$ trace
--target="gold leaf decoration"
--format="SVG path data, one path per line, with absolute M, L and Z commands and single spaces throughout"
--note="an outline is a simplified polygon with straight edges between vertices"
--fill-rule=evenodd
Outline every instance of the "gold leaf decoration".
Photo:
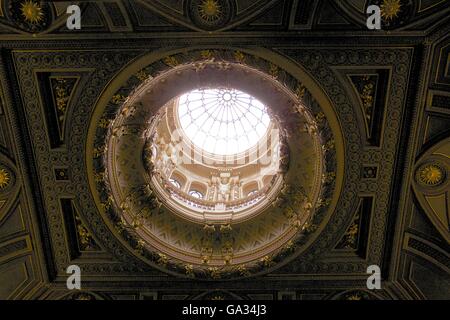
M 106 119 L 102 118 L 102 120 L 101 118 L 98 124 L 99 127 L 104 129 L 108 127 L 111 122 L 111 120 Z
M 135 75 L 137 79 L 141 80 L 139 81 L 144 81 L 149 77 L 147 73 L 143 70 L 140 71 Z
M 446 175 L 445 169 L 441 165 L 432 163 L 433 164 L 427 164 L 420 167 L 417 172 L 416 177 L 419 183 L 420 183 L 427 186 L 436 186 L 441 184 L 444 182 Z
M 158 256 L 159 256 L 157 262 L 160 265 L 166 265 L 168 262 L 168 258 L 165 254 L 159 253 Z
M 209 60 L 214 59 L 214 54 L 212 50 L 202 50 L 200 53 L 201 58 L 204 59 Z
M 4 189 L 9 185 L 10 181 L 10 174 L 4 169 L 0 169 L 0 190 Z
M 317 207 L 325 207 L 329 205 L 330 205 L 331 201 L 331 199 L 330 198 L 322 199 L 324 198 L 319 198 L 317 202 Z
M 214 279 L 219 279 L 221 277 L 220 270 L 216 267 L 209 267 L 208 270 L 210 277 Z
M 366 131 L 368 136 L 370 137 L 372 121 L 375 107 L 376 97 L 376 93 L 378 78 L 378 74 L 370 74 L 366 75 L 357 75 L 349 76 L 359 96 L 362 105 L 362 109 L 366 126 Z
M 322 124 L 324 122 L 325 118 L 325 114 L 323 112 L 319 112 L 315 117 L 316 121 L 318 124 Z
M 396 18 L 399 14 L 401 10 L 402 4 L 401 5 L 401 0 L 383 0 L 383 1 L 380 7 L 381 11 L 381 15 L 384 20 L 392 20 Z
M 31 0 L 27 0 L 27 1 L 22 2 L 20 9 L 22 15 L 25 21 L 32 24 L 38 24 L 43 21 L 44 17 L 44 13 L 42 8 L 39 3 L 36 2 Z
M 295 91 L 296 96 L 300 99 L 303 99 L 306 92 L 306 88 L 303 84 L 299 83 Z
M 364 85 L 363 90 L 361 94 L 361 98 L 362 100 L 366 118 L 370 121 L 371 117 L 374 100 L 374 84 L 372 83 L 368 83 Z M 366 78 L 364 79 L 367 81 L 370 79 Z
M 251 275 L 250 274 L 250 273 L 246 266 L 244 265 L 238 265 L 237 270 L 238 271 L 240 275 L 245 276 Z
M 354 250 L 358 249 L 358 239 L 360 228 L 360 213 L 358 212 L 354 217 L 351 224 L 350 225 L 346 231 L 343 237 L 336 247 L 338 249 L 350 249 Z
M 326 183 L 330 183 L 334 181 L 335 181 L 336 177 L 336 173 L 334 172 L 328 172 L 323 175 L 323 182 Z
M 240 63 L 244 63 L 245 61 L 245 55 L 240 51 L 235 51 L 234 53 L 234 57 L 236 61 Z
M 218 20 L 221 16 L 222 14 L 222 7 L 218 2 L 217 0 L 204 0 L 199 4 L 198 8 L 199 14 L 202 19 L 206 21 L 211 22 Z
M 260 259 L 260 260 L 264 267 L 270 267 L 273 263 L 272 258 L 267 255 Z
M 58 123 L 58 127 L 61 139 L 63 137 L 63 133 L 64 123 L 71 95 L 78 79 L 74 77 L 69 77 L 65 78 L 61 77 L 50 77 L 50 81 L 51 87 L 53 94 L 54 104 L 55 104 Z
M 314 232 L 317 228 L 317 226 L 316 225 L 311 223 L 312 222 L 307 222 L 303 225 L 302 230 L 308 233 L 310 233 Z
M 117 94 L 113 96 L 111 101 L 113 102 L 111 103 L 117 104 L 121 103 L 125 98 L 124 96 L 120 94 Z
M 95 147 L 93 151 L 93 156 L 94 158 L 98 158 L 102 156 L 104 154 L 105 150 L 105 146 L 101 146 L 99 147 Z
M 185 267 L 185 274 L 188 276 L 193 276 L 194 274 L 194 269 L 192 264 L 187 264 L 183 267 Z
M 273 78 L 277 78 L 279 74 L 279 70 L 278 66 L 272 63 L 270 63 L 269 69 L 269 73 Z
M 93 238 L 91 234 L 85 226 L 78 215 L 76 213 L 75 215 L 75 221 L 77 234 L 79 242 L 79 246 L 81 251 L 93 250 L 97 249 L 97 247 Z
M 135 248 L 136 252 L 141 255 L 144 253 L 145 243 L 146 242 L 141 239 L 140 240 L 139 239 Z
M 175 58 L 177 57 L 172 56 L 168 56 L 163 59 L 163 62 L 167 65 L 171 67 L 175 67 L 179 65 L 179 63 L 177 59 Z

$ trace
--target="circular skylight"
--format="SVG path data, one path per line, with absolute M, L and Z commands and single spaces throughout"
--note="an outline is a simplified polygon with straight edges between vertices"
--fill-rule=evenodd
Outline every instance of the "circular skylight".
M 183 95 L 179 99 L 178 114 L 182 129 L 194 145 L 210 153 L 220 155 L 231 155 L 243 152 L 255 146 L 266 133 L 270 123 L 270 118 L 264 105 L 254 97 L 246 93 L 235 89 L 221 88 L 215 89 L 200 89 L 194 90 Z

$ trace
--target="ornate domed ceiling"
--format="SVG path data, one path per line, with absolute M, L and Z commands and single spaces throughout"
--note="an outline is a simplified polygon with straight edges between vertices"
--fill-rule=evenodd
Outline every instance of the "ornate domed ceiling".
M 325 0 L 135 0 L 81 1 L 81 30 L 67 29 L 66 3 L 33 0 L 0 0 L 0 271 L 0 299 L 407 299 L 448 298 L 449 276 L 449 186 L 450 8 L 448 1 L 366 0 L 333 1 Z M 82 290 L 74 293 L 66 289 L 67 267 L 77 264 L 82 272 Z M 365 8 L 370 4 L 380 5 L 382 30 L 367 30 Z M 366 286 L 368 266 L 380 266 L 383 288 L 371 291 Z
M 208 50 L 210 57 L 205 57 L 205 51 L 194 51 L 186 55 L 171 56 L 180 63 L 155 70 L 160 64 L 156 61 L 138 71 L 143 77 L 131 87 L 127 85 L 113 94 L 109 104 L 97 106 L 102 122 L 107 121 L 108 125 L 97 131 L 93 142 L 94 157 L 87 157 L 93 169 L 91 177 L 103 177 L 92 182 L 98 193 L 98 208 L 114 226 L 113 232 L 117 232 L 144 261 L 161 268 L 191 277 L 210 278 L 224 278 L 244 276 L 260 272 L 284 262 L 290 255 L 300 253 L 306 240 L 311 237 L 329 208 L 321 199 L 332 196 L 335 183 L 329 176 L 336 175 L 335 141 L 325 116 L 321 117 L 319 126 L 313 112 L 324 114 L 302 83 L 280 68 L 277 72 L 293 82 L 283 84 L 263 69 L 267 66 L 274 69 L 274 65 L 242 52 L 221 50 Z M 203 149 L 189 135 L 198 133 L 198 127 L 191 133 L 187 127 L 191 122 L 182 123 L 187 111 L 186 101 L 202 101 L 205 92 L 224 100 L 245 99 L 260 113 L 254 120 L 248 120 L 247 129 L 253 122 L 257 127 L 259 118 L 266 125 L 254 133 L 253 142 L 232 154 L 225 148 L 222 153 Z M 205 195 L 211 199 L 200 199 L 189 196 L 186 183 L 199 189 L 203 186 Z M 243 191 L 256 182 L 256 193 L 249 196 Z M 266 184 L 260 188 L 256 179 L 266 180 Z M 264 165 L 264 157 L 269 153 L 270 164 Z M 231 103 L 227 108 L 244 108 Z M 224 118 L 214 118 L 220 125 Z M 237 56 L 242 57 L 246 62 L 236 60 Z M 266 144 L 257 143 L 264 137 Z M 99 127 L 94 121 L 90 127 Z M 217 89 L 213 88 L 240 88 L 236 89 Z

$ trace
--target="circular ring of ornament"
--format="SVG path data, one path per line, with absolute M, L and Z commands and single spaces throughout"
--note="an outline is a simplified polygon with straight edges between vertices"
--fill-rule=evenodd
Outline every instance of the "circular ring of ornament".
M 225 51 L 211 59 L 212 51 L 198 51 L 197 57 L 181 64 L 176 57 L 167 57 L 141 70 L 113 95 L 100 120 L 94 145 L 92 178 L 99 196 L 99 209 L 119 237 L 126 241 L 135 254 L 157 268 L 189 277 L 204 279 L 223 279 L 243 277 L 269 271 L 294 257 L 314 233 L 328 211 L 329 201 L 334 189 L 334 179 L 327 179 L 327 173 L 336 170 L 334 148 L 324 148 L 334 141 L 328 122 L 307 90 L 295 80 L 293 88 L 278 81 L 274 75 L 274 66 L 258 59 L 258 68 L 236 60 L 245 56 L 241 53 Z M 280 188 L 275 191 L 269 205 L 255 211 L 246 219 L 233 221 L 219 220 L 192 221 L 174 210 L 169 201 L 151 182 L 155 175 L 150 159 L 151 151 L 148 147 L 149 132 L 160 110 L 174 99 L 199 88 L 237 88 L 251 95 L 267 106 L 271 118 L 279 124 L 289 157 L 281 161 L 280 172 L 282 177 Z

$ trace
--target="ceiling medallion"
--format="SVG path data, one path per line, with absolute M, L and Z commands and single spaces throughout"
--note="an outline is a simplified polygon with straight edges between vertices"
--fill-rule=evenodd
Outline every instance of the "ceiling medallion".
M 42 7 L 37 3 L 31 0 L 27 0 L 29 1 L 22 2 L 21 7 L 20 9 L 23 17 L 26 21 L 30 23 L 35 24 L 42 22 L 44 18 L 44 15 Z
M 2 163 L 0 163 L 0 193 L 5 193 L 9 192 L 16 182 L 16 177 L 14 173 L 10 168 L 10 167 Z
M 222 8 L 220 4 L 219 4 L 217 0 L 202 0 L 204 1 L 200 4 L 198 9 L 201 17 L 205 20 L 210 22 L 219 19 L 222 14 Z
M 400 0 L 383 0 L 383 1 L 380 7 L 381 11 L 382 18 L 386 20 L 391 20 L 397 17 L 401 11 L 402 5 Z
M 189 0 L 187 6 L 188 14 L 193 23 L 200 28 L 206 30 L 210 31 L 219 29 L 225 27 L 231 19 L 234 14 L 234 7 L 232 1 L 228 0 Z
M 0 168 L 0 190 L 2 190 L 6 188 L 10 183 L 11 177 L 10 179 L 10 174 L 6 169 L 2 168 Z
M 442 184 L 445 180 L 447 174 L 444 166 L 438 163 L 427 163 L 419 167 L 416 173 L 416 180 L 421 184 L 427 186 L 437 186 Z
M 50 24 L 52 14 L 50 5 L 46 2 L 34 0 L 25 0 L 13 1 L 9 0 L 9 9 L 8 13 L 18 26 L 22 29 L 29 32 L 40 32 L 46 29 Z
M 161 270 L 199 279 L 225 279 L 250 276 L 273 269 L 299 250 L 315 232 L 328 210 L 335 185 L 334 172 L 336 166 L 332 132 L 325 117 L 318 117 L 322 113 L 316 102 L 310 110 L 312 98 L 306 88 L 292 77 L 289 87 L 276 78 L 291 79 L 280 67 L 276 76 L 271 75 L 274 65 L 242 53 L 243 58 L 236 62 L 236 52 L 209 50 L 203 50 L 184 55 L 176 55 L 177 65 L 172 67 L 165 63 L 166 57 L 142 69 L 113 95 L 98 123 L 92 158 L 94 172 L 90 177 L 98 192 L 98 206 L 100 213 L 114 226 L 113 233 L 125 240 L 134 254 Z M 305 104 L 296 93 L 301 86 L 301 97 L 309 104 Z M 261 151 L 260 144 L 265 144 L 267 148 Z

